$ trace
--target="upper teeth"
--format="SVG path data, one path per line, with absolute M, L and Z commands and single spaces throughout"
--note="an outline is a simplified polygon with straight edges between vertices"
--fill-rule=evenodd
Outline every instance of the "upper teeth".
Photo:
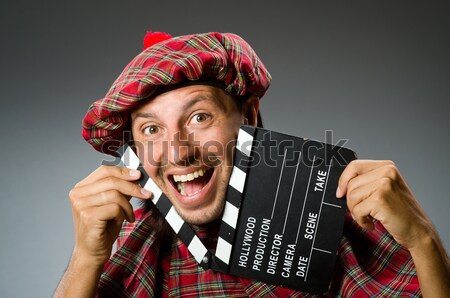
M 191 181 L 200 176 L 203 176 L 206 170 L 202 169 L 201 169 L 185 175 L 173 175 L 173 178 L 175 182 L 182 182 Z

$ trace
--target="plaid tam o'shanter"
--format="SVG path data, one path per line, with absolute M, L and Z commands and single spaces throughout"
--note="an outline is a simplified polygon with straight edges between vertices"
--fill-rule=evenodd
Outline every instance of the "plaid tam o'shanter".
M 82 134 L 85 140 L 97 150 L 106 153 L 113 154 L 123 143 L 123 131 L 128 123 L 130 111 L 165 88 L 196 82 L 215 83 L 232 95 L 238 98 L 244 98 L 250 95 L 255 95 L 261 98 L 269 87 L 271 80 L 271 76 L 264 65 L 250 45 L 239 36 L 231 33 L 210 32 L 210 33 L 195 34 L 175 37 L 159 42 L 147 48 L 133 59 L 125 68 L 110 88 L 105 97 L 98 100 L 91 105 L 83 120 L 82 127 Z
M 141 210 L 136 212 L 136 220 L 133 224 L 125 223 L 118 241 L 118 249 L 105 265 L 98 287 L 97 297 L 420 297 L 421 295 L 414 265 L 408 251 L 393 239 L 380 223 L 376 223 L 374 231 L 365 231 L 359 227 L 349 214 L 347 214 L 334 277 L 329 292 L 324 295 L 313 295 L 249 279 L 209 270 L 205 271 L 197 264 L 185 245 L 180 240 L 168 241 L 162 237 L 157 237 L 149 221 L 152 212 L 145 212 Z M 207 231 L 199 230 L 197 232 L 202 241 L 206 241 L 208 237 Z

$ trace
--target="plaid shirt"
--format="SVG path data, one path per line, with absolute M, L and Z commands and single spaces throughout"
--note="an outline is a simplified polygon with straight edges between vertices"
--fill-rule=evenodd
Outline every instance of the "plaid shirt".
M 136 213 L 136 223 L 125 223 L 118 240 L 118 249 L 106 264 L 98 285 L 97 297 L 294 297 L 417 297 L 421 296 L 414 265 L 408 250 L 397 244 L 379 222 L 373 231 L 363 231 L 347 213 L 343 235 L 340 246 L 338 260 L 330 290 L 327 294 L 318 296 L 256 281 L 210 270 L 205 271 L 199 267 L 185 245 L 180 240 L 170 241 L 156 236 L 149 221 L 151 214 L 140 209 Z M 204 242 L 209 238 L 206 230 L 197 230 L 198 235 Z

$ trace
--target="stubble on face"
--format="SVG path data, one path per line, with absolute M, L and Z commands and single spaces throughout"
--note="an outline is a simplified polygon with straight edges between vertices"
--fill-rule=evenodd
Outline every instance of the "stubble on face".
M 196 225 L 205 225 L 215 220 L 222 214 L 226 198 L 226 193 L 229 179 L 232 169 L 233 151 L 238 129 L 240 124 L 241 115 L 232 97 L 227 94 L 222 90 L 213 90 L 211 97 L 214 98 L 216 107 L 212 110 L 213 118 L 217 122 L 213 122 L 211 126 L 201 130 L 194 131 L 194 140 L 200 140 L 200 144 L 204 144 L 208 141 L 215 141 L 222 146 L 222 154 L 216 154 L 207 148 L 200 146 L 192 150 L 187 157 L 182 160 L 185 164 L 178 163 L 171 160 L 157 166 L 145 163 L 146 170 L 168 197 L 178 212 L 185 222 Z M 203 166 L 214 169 L 215 175 L 214 183 L 209 191 L 205 196 L 205 201 L 196 209 L 189 206 L 184 206 L 178 199 L 175 193 L 176 189 L 173 184 L 173 180 L 168 179 L 170 172 L 181 168 L 200 167 Z M 160 114 L 158 109 L 154 109 L 162 101 L 155 101 L 153 107 L 151 102 L 148 103 L 150 109 L 146 110 L 156 114 Z M 154 145 L 148 145 L 139 155 L 149 155 L 148 150 Z M 161 122 L 168 121 L 172 121 L 176 118 L 177 114 L 175 114 Z M 167 103 L 164 103 L 161 110 L 168 109 L 170 105 L 166 107 Z M 163 158 L 167 157 L 167 152 L 162 152 Z M 166 96 L 165 100 L 174 100 Z M 174 101 L 176 107 L 179 101 Z
M 165 181 L 167 167 L 159 167 L 157 177 L 157 181 L 155 181 L 162 189 L 176 209 L 181 218 L 187 223 L 200 226 L 206 225 L 211 222 L 219 218 L 223 211 L 226 199 L 226 194 L 228 185 L 228 181 L 232 170 L 232 164 L 225 164 L 225 161 L 221 158 L 209 152 L 205 152 L 203 156 L 208 156 L 204 161 L 198 159 L 192 160 L 194 165 L 205 165 L 217 171 L 220 169 L 221 173 L 217 175 L 216 188 L 213 190 L 215 193 L 214 197 L 209 207 L 204 210 L 203 214 L 197 214 L 194 212 L 186 211 L 178 206 L 177 200 L 168 188 L 166 180 Z M 233 152 L 229 152 L 228 155 L 233 156 Z M 229 159 L 233 161 L 232 157 Z

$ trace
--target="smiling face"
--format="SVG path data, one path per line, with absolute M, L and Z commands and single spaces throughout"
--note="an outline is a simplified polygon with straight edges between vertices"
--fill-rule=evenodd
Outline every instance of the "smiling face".
M 208 223 L 216 219 L 222 212 L 225 200 L 225 195 L 232 168 L 234 144 L 236 139 L 240 124 L 246 122 L 255 125 L 259 103 L 258 98 L 251 96 L 243 105 L 240 111 L 232 97 L 219 88 L 203 85 L 193 85 L 172 90 L 157 96 L 145 104 L 134 110 L 131 115 L 132 132 L 137 151 L 146 171 L 164 192 L 182 217 L 188 223 L 200 225 Z

